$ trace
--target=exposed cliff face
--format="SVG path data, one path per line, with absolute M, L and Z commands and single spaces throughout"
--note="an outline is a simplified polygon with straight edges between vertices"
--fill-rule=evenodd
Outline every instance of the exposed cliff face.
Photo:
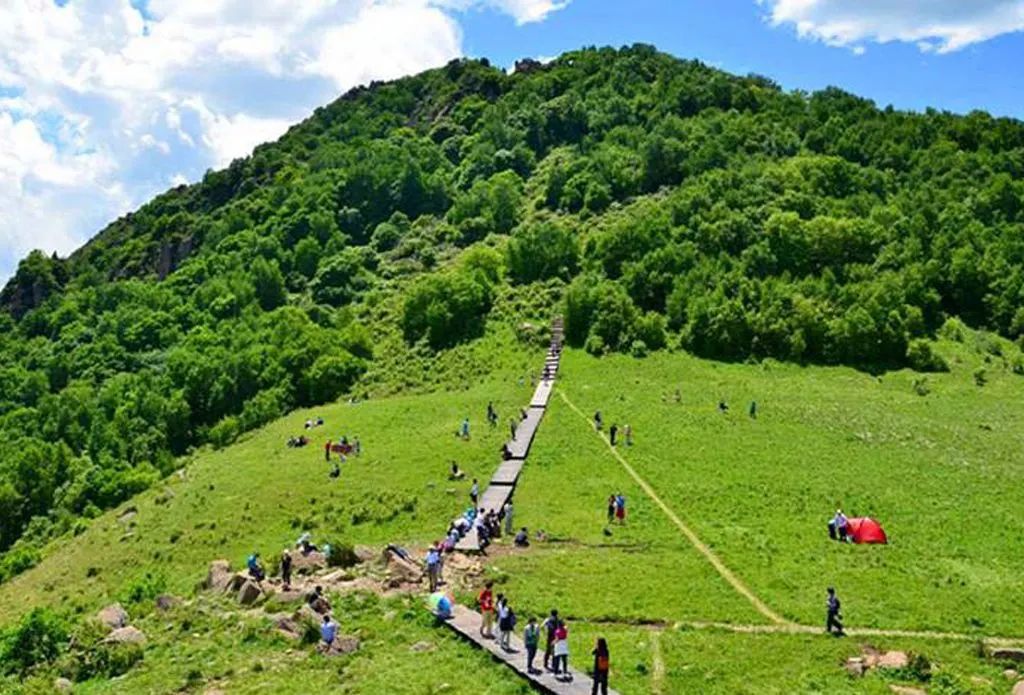
M 20 319 L 27 313 L 43 304 L 52 294 L 61 290 L 67 280 L 66 263 L 55 256 L 49 257 L 39 251 L 34 251 L 20 263 L 15 275 L 0 292 L 0 307 L 8 312 L 16 319 Z

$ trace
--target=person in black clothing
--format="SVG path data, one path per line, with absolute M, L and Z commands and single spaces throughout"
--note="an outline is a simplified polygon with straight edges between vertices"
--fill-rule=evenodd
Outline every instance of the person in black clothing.
M 490 426 L 493 427 L 497 424 L 498 417 L 496 412 L 493 406 L 493 402 L 489 402 L 487 408 L 487 419 Z
M 599 687 L 603 695 L 608 695 L 609 657 L 609 649 L 606 641 L 603 637 L 598 639 L 595 648 L 592 652 L 594 659 L 593 682 L 591 695 L 598 695 Z
M 827 587 L 827 607 L 826 632 L 830 634 L 834 634 L 838 637 L 843 636 L 844 632 L 840 613 L 841 605 L 840 601 L 836 595 L 834 587 Z M 835 628 L 835 632 L 833 633 L 833 628 Z
M 602 417 L 600 411 L 596 411 L 594 417 L 594 425 L 596 430 L 601 431 L 603 423 Z
M 292 558 L 288 550 L 286 548 L 283 552 L 281 560 L 281 574 L 284 587 L 286 591 L 291 589 Z
M 616 440 L 618 431 L 618 427 L 616 423 L 613 423 L 609 429 L 610 441 L 611 445 L 614 446 L 616 445 Z
M 544 669 L 550 671 L 552 666 L 554 640 L 555 632 L 559 623 L 558 610 L 552 610 L 549 617 L 543 622 L 542 627 L 544 629 L 545 643 L 545 648 L 543 660 Z

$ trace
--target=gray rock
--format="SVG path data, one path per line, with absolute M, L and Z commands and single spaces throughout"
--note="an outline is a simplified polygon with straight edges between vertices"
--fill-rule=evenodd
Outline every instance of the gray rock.
M 142 644 L 146 642 L 146 636 L 142 631 L 133 626 L 126 626 L 113 631 L 103 640 L 108 643 L 129 644 Z
M 71 693 L 73 688 L 73 682 L 66 678 L 57 678 L 54 682 L 54 690 L 59 693 Z
M 129 621 L 129 617 L 127 613 L 120 603 L 115 603 L 102 609 L 97 613 L 96 618 L 105 625 L 113 629 L 121 628 L 127 625 Z
M 254 581 L 246 580 L 242 585 L 238 591 L 237 599 L 241 605 L 251 605 L 257 602 L 262 597 L 263 592 L 259 584 Z
M 230 567 L 230 563 L 224 559 L 221 559 L 211 562 L 205 584 L 205 587 L 210 590 L 225 591 L 232 579 L 232 573 Z

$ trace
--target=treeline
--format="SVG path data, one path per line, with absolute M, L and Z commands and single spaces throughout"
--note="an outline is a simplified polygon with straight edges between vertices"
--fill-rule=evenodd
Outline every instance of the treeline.
M 173 468 L 175 457 L 202 443 L 221 445 L 296 406 L 331 400 L 357 384 L 385 327 L 423 350 L 441 350 L 481 335 L 503 284 L 563 286 L 567 338 L 595 353 L 624 350 L 639 356 L 671 344 L 717 359 L 764 357 L 885 368 L 943 369 L 928 340 L 949 316 L 1016 339 L 1024 330 L 1024 125 L 1011 119 L 888 110 L 838 90 L 787 94 L 763 76 L 738 77 L 637 47 L 571 52 L 542 67 L 510 75 L 481 61 L 455 61 L 442 69 L 348 93 L 273 143 L 190 186 L 175 188 L 113 224 L 67 260 L 29 255 L 0 296 L 0 463 L 0 551 L 65 530 L 145 487 Z M 31 542 L 0 559 L 0 577 L 32 564 Z M 393 325 L 365 324 L 368 315 Z

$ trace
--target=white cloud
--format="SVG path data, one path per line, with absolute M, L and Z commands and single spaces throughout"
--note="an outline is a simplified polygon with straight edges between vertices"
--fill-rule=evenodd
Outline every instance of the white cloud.
M 37 246 L 67 254 L 113 215 L 143 202 L 173 181 L 198 178 L 206 168 L 222 166 L 284 132 L 285 128 L 348 88 L 376 79 L 388 79 L 443 64 L 463 53 L 458 11 L 486 7 L 512 17 L 518 24 L 539 21 L 568 3 L 561 0 L 198 0 L 149 0 L 143 13 L 128 0 L 73 0 L 60 6 L 52 0 L 3 0 L 0 4 L 0 202 L 0 282 L 13 271 L 11 261 Z
M 851 47 L 863 53 L 863 42 L 885 43 L 894 41 L 913 43 L 922 51 L 952 52 L 1003 34 L 1024 30 L 1024 0 L 757 0 L 769 8 L 769 19 L 775 25 L 793 25 L 800 37 L 816 39 L 831 45 Z

